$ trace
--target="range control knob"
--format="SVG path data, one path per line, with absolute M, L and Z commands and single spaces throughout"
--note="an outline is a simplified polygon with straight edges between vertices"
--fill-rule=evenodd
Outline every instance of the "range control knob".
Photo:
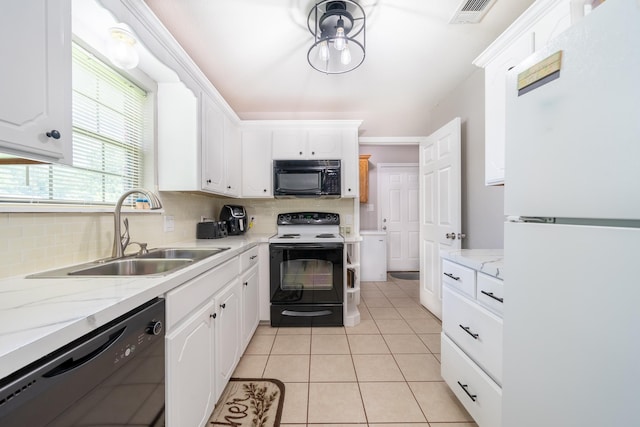
M 162 332 L 163 326 L 163 325 L 161 321 L 151 321 L 148 325 L 146 329 L 146 333 L 150 335 L 158 335 Z

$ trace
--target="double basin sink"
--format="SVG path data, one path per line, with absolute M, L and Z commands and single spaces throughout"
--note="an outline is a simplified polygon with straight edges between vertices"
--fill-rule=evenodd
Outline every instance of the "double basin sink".
M 48 271 L 27 276 L 29 278 L 46 278 L 78 276 L 91 277 L 130 276 L 158 276 L 168 274 L 229 249 L 230 248 L 165 248 L 153 249 L 141 254 L 126 256 L 121 258 L 96 261 L 55 270 Z

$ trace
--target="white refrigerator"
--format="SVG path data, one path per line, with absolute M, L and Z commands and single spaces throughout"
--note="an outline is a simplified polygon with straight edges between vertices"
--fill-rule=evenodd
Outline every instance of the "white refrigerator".
M 503 395 L 503 427 L 591 427 L 640 425 L 638 406 L 640 386 L 640 0 L 607 0 L 549 44 L 512 70 L 508 75 L 505 196 L 505 260 Z

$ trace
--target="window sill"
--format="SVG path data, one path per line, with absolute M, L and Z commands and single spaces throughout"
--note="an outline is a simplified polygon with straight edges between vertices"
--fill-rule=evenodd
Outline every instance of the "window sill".
M 43 204 L 26 204 L 8 203 L 4 204 L 0 203 L 0 213 L 113 213 L 115 206 L 86 206 Z M 161 214 L 165 212 L 164 209 L 153 210 L 147 209 L 136 209 L 124 206 L 120 212 L 128 214 Z

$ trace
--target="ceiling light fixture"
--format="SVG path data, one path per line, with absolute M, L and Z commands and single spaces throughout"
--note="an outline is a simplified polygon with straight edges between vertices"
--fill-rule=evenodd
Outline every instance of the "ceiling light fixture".
M 126 70 L 135 68 L 138 64 L 139 60 L 139 56 L 135 46 L 136 40 L 132 32 L 120 25 L 109 28 L 108 53 L 109 60 L 117 67 Z
M 342 74 L 353 70 L 361 65 L 365 59 L 366 43 L 366 16 L 363 8 L 354 0 L 325 0 L 317 2 L 308 15 L 308 28 L 315 39 L 307 54 L 308 63 L 315 69 L 326 74 Z

